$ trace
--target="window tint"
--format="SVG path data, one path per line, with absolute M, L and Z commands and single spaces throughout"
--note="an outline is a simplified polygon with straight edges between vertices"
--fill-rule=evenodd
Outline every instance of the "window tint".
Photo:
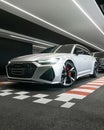
M 60 53 L 71 53 L 73 46 L 74 45 L 66 45 L 61 47 L 55 52 Z
M 57 46 L 53 46 L 55 47 L 50 47 L 42 51 L 41 53 L 52 53 L 59 47 Z
M 83 54 L 83 50 L 81 48 L 77 47 L 76 47 L 74 51 L 74 54 Z
M 80 47 L 76 47 L 74 51 L 74 54 L 81 54 L 86 55 L 90 55 L 90 52 L 86 50 L 85 49 Z
M 83 53 L 85 55 L 90 55 L 90 53 L 88 51 L 84 50 Z

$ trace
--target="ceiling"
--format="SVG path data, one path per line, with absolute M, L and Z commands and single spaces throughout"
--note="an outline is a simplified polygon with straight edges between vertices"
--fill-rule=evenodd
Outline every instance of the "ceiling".
M 29 21 L 37 24 L 40 26 L 47 28 L 68 38 L 70 38 L 82 43 L 86 45 L 89 45 L 93 47 L 97 46 L 103 50 L 104 48 L 104 16 L 100 9 L 95 0 L 65 0 L 67 1 L 59 0 L 44 0 L 44 3 L 43 0 L 14 0 L 0 0 L 0 8 L 7 11 L 12 13 Z

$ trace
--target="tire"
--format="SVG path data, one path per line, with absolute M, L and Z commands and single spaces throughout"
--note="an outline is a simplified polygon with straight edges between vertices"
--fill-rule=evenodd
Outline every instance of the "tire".
M 95 62 L 94 67 L 93 74 L 89 76 L 92 78 L 96 78 L 98 75 L 98 64 L 96 63 Z
M 61 85 L 65 87 L 70 86 L 76 81 L 77 73 L 76 69 L 74 65 L 71 61 L 66 61 L 63 67 L 63 70 L 61 76 Z

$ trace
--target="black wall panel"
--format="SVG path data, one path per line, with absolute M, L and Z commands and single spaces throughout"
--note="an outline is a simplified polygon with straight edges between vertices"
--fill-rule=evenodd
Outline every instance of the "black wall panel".
M 12 58 L 23 55 L 30 54 L 32 53 L 32 45 L 27 43 L 23 43 L 21 42 L 8 39 L 0 38 L 0 74 L 5 74 L 5 66 L 11 58 Z

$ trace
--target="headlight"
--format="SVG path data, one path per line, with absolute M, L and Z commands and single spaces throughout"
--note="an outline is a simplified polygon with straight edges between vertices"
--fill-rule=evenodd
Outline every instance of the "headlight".
M 43 65 L 48 64 L 56 64 L 59 60 L 59 58 L 53 58 L 49 59 L 39 60 L 35 61 L 38 62 L 38 63 Z
M 7 63 L 10 64 L 12 62 L 10 61 Z

